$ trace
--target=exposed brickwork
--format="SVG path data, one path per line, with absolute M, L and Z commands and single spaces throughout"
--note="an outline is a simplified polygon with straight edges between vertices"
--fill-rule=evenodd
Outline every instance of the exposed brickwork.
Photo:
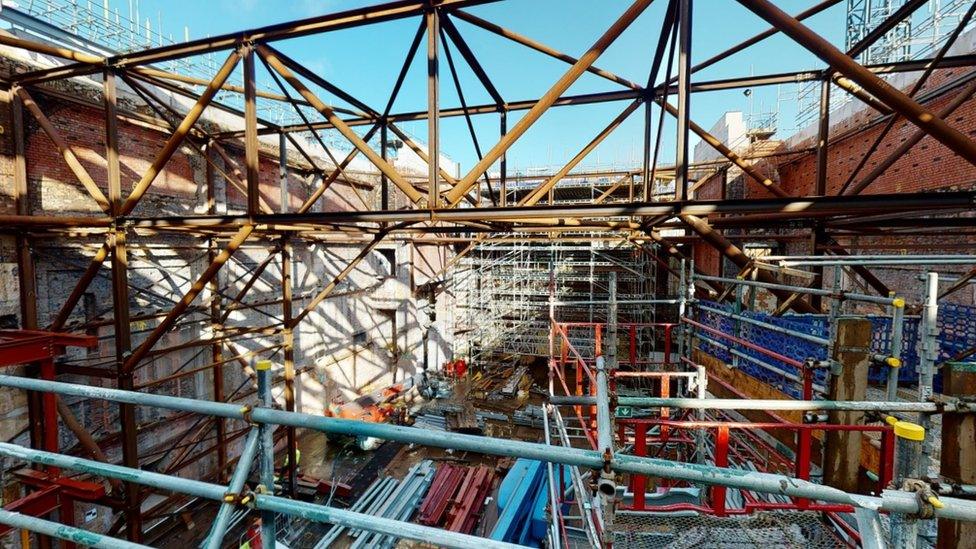
M 976 189 L 976 168 L 934 139 L 926 136 L 866 189 L 861 194 L 905 193 L 943 190 Z M 885 126 L 884 122 L 871 125 L 880 115 L 869 108 L 863 108 L 851 116 L 835 122 L 831 128 L 831 141 L 828 154 L 827 195 L 835 195 Z M 757 169 L 775 181 L 791 196 L 815 195 L 816 155 L 811 150 L 815 143 L 815 136 L 804 139 L 783 142 L 774 152 L 778 155 L 754 162 Z M 855 183 L 868 173 L 915 132 L 917 127 L 901 119 L 892 129 L 861 171 Z M 728 198 L 767 198 L 771 195 L 754 182 L 739 173 L 730 171 L 726 194 Z M 918 237 L 864 239 L 860 244 L 878 245 L 878 249 L 861 248 L 859 253 L 901 253 L 922 241 Z M 976 138 L 976 99 L 971 98 L 963 103 L 946 121 L 954 127 Z M 966 242 L 973 244 L 972 239 L 924 236 L 928 253 L 964 253 L 958 246 Z M 894 289 L 917 288 L 916 271 L 887 270 L 876 273 Z M 918 97 L 933 92 L 964 74 L 963 69 L 949 69 L 935 72 Z M 708 272 L 716 272 L 719 264 L 718 252 L 704 244 L 695 245 L 696 264 Z M 965 84 L 937 96 L 924 104 L 935 113 L 940 111 L 955 100 Z M 721 194 L 721 178 L 713 177 L 697 189 L 698 198 L 715 198 Z M 806 254 L 810 252 L 809 244 L 797 242 L 782 246 L 782 254 Z M 972 296 L 959 295 L 958 299 L 971 303 Z M 764 153 L 753 150 L 745 154 L 759 156 Z M 798 151 L 796 155 L 782 154 L 792 150 Z

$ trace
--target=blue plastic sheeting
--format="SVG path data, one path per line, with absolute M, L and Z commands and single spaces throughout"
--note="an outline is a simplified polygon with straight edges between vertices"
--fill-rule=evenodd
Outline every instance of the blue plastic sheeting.
M 548 479 L 546 463 L 520 458 L 515 463 L 500 484 L 497 504 L 499 512 L 499 518 L 490 536 L 491 539 L 540 548 L 546 538 L 549 525 L 546 509 L 549 502 Z M 569 470 L 564 469 L 561 481 L 566 489 L 570 485 L 571 477 Z M 555 482 L 560 483 L 559 466 L 554 466 Z
M 550 502 L 549 493 L 549 483 L 548 474 L 545 474 L 541 486 L 534 503 L 531 519 L 530 532 L 531 538 L 540 542 L 546 538 L 549 522 L 547 516 L 546 510 Z M 561 481 L 564 491 L 571 485 L 571 474 L 567 466 L 553 464 L 553 472 L 554 482 L 558 485 Z M 568 505 L 563 503 L 562 508 L 564 514 L 568 509 Z M 559 474 L 562 469 L 562 475 Z
M 939 333 L 937 337 L 939 348 L 938 363 L 976 346 L 976 306 L 940 303 L 938 314 Z M 801 361 L 808 359 L 822 360 L 826 358 L 826 347 L 740 321 L 739 337 L 782 355 Z M 743 311 L 742 316 L 777 326 L 825 338 L 830 335 L 827 315 L 784 315 L 777 317 L 767 313 Z M 918 381 L 918 348 L 920 320 L 918 316 L 905 317 L 901 357 L 903 365 L 899 372 L 899 381 L 909 385 Z M 801 387 L 799 383 L 749 360 L 740 358 L 739 368 L 750 375 L 796 398 L 801 397 Z M 866 316 L 872 322 L 872 352 L 889 356 L 891 348 L 891 318 L 887 316 Z M 798 377 L 802 374 L 794 367 L 720 337 L 706 334 L 707 336 L 740 352 Z M 733 336 L 735 320 L 699 309 L 699 322 Z M 700 346 L 703 351 L 727 363 L 733 363 L 732 353 L 703 341 Z M 882 384 L 887 380 L 888 366 L 871 366 L 868 377 L 872 383 Z M 732 305 L 701 301 L 708 307 L 732 312 Z M 816 375 L 816 383 L 825 384 L 827 373 L 819 370 Z M 936 374 L 936 391 L 941 388 L 941 376 Z
M 497 503 L 499 514 L 499 518 L 489 537 L 494 540 L 521 544 L 536 547 L 540 546 L 539 540 L 532 540 L 531 520 L 534 504 L 539 494 L 544 494 L 545 477 L 546 467 L 542 462 L 519 458 L 514 464 L 500 484 Z

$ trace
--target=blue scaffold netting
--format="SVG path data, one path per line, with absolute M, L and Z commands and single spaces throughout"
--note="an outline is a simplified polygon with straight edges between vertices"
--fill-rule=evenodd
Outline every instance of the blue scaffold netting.
M 700 350 L 730 364 L 736 362 L 742 371 L 797 398 L 801 397 L 800 371 L 791 365 L 717 335 L 699 332 Z M 937 362 L 948 360 L 976 346 L 976 306 L 941 303 L 938 312 L 938 336 L 939 354 Z M 824 346 L 766 328 L 739 321 L 738 337 L 781 355 L 800 361 L 825 359 L 827 350 Z M 766 313 L 743 311 L 742 316 L 775 326 L 824 338 L 829 338 L 828 316 L 824 315 L 801 315 L 791 314 L 776 316 Z M 904 322 L 899 382 L 910 385 L 918 380 L 920 318 L 907 315 Z M 733 336 L 735 320 L 704 309 L 709 308 L 732 312 L 732 305 L 701 301 L 702 308 L 697 308 L 700 323 Z M 892 346 L 892 319 L 886 316 L 866 316 L 872 322 L 872 352 L 889 357 Z M 888 366 L 871 366 L 868 377 L 872 383 L 881 384 L 887 380 Z M 814 382 L 821 385 L 826 384 L 826 371 L 818 370 Z M 937 372 L 935 384 L 938 391 L 941 386 L 941 377 Z

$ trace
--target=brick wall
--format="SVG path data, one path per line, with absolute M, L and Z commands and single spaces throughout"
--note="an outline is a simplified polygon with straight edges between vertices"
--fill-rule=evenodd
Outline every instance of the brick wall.
M 976 188 L 976 168 L 934 139 L 926 136 L 868 187 L 861 194 L 905 193 Z M 868 107 L 856 109 L 849 106 L 842 110 L 845 115 L 833 114 L 828 155 L 827 194 L 836 194 L 885 126 L 884 122 L 877 123 L 880 115 Z M 808 130 L 778 145 L 775 156 L 755 161 L 756 168 L 774 180 L 791 196 L 815 195 L 816 155 L 812 150 L 815 140 L 813 128 Z M 923 242 L 932 246 L 925 248 L 925 253 L 966 253 L 961 244 L 976 245 L 973 238 L 931 236 L 922 237 L 889 237 L 860 240 L 856 253 L 911 253 L 913 244 Z M 966 69 L 947 69 L 935 72 L 917 97 L 933 95 L 924 105 L 934 112 L 939 112 L 956 99 L 965 85 L 948 88 L 964 73 Z M 855 183 L 866 175 L 914 132 L 915 126 L 901 119 L 891 130 L 860 173 Z M 969 98 L 946 119 L 949 124 L 976 139 L 976 98 Z M 727 194 L 729 198 L 766 198 L 772 196 L 752 180 L 730 171 Z M 876 274 L 893 288 L 914 293 L 916 270 L 879 270 Z M 708 272 L 718 272 L 718 252 L 703 243 L 697 243 L 694 252 L 696 264 Z M 720 196 L 721 179 L 713 177 L 697 189 L 698 198 L 716 198 Z M 810 247 L 805 243 L 791 243 L 783 246 L 782 253 L 807 255 Z M 972 293 L 963 291 L 954 298 L 970 304 L 973 300 Z M 898 82 L 906 92 L 913 82 L 902 77 Z M 753 150 L 746 155 L 761 156 L 765 152 Z M 964 270 L 959 267 L 949 267 L 942 272 Z

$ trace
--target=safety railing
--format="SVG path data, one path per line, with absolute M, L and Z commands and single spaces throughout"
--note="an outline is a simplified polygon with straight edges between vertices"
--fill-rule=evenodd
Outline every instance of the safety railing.
M 280 425 L 350 436 L 372 436 L 380 439 L 501 456 L 519 457 L 598 471 L 646 475 L 708 485 L 716 485 L 888 512 L 915 515 L 925 510 L 916 493 L 908 490 L 886 490 L 879 496 L 856 494 L 789 476 L 741 470 L 648 457 L 641 457 L 506 439 L 432 431 L 426 429 L 325 417 L 258 406 L 243 409 L 238 405 L 4 375 L 0 375 L 0 386 L 190 412 L 252 422 L 260 426 Z M 282 498 L 265 493 L 230 494 L 227 486 L 166 475 L 3 443 L 0 447 L 0 455 L 115 479 L 223 503 L 229 496 L 249 496 L 248 501 L 239 503 L 272 513 L 283 513 L 329 523 L 452 547 L 512 547 L 483 539 L 400 521 L 389 521 L 344 510 Z M 935 517 L 976 522 L 976 502 L 946 497 L 932 513 Z M 266 467 L 274 449 L 265 445 L 261 452 Z M 250 468 L 252 464 L 245 463 L 238 466 Z
M 878 433 L 880 437 L 880 469 L 877 484 L 877 492 L 881 494 L 893 477 L 894 434 L 890 425 L 857 425 L 814 423 L 793 423 L 717 421 L 659 418 L 629 418 L 617 420 L 620 445 L 632 445 L 635 456 L 659 456 L 667 450 L 671 459 L 695 460 L 701 447 L 701 440 L 695 435 L 700 432 L 707 435 L 707 445 L 712 448 L 711 459 L 717 467 L 731 466 L 730 455 L 739 464 L 750 462 L 767 464 L 767 468 L 779 469 L 790 467 L 795 477 L 805 480 L 811 479 L 811 457 L 813 450 L 813 433 L 837 431 L 865 433 Z M 764 502 L 744 491 L 745 505 L 739 509 L 726 508 L 726 486 L 713 486 L 707 502 L 684 509 L 722 516 L 749 513 L 759 510 L 772 510 L 797 509 L 836 512 L 852 512 L 854 507 L 847 505 L 820 505 L 803 498 L 794 498 L 792 503 L 772 503 Z M 646 495 L 647 477 L 632 475 L 629 486 L 634 498 L 629 510 L 661 511 L 660 506 L 647 505 Z M 756 432 L 770 433 L 783 430 L 794 435 L 795 459 L 785 456 L 763 437 L 755 436 Z M 669 483 L 673 487 L 684 483 Z

